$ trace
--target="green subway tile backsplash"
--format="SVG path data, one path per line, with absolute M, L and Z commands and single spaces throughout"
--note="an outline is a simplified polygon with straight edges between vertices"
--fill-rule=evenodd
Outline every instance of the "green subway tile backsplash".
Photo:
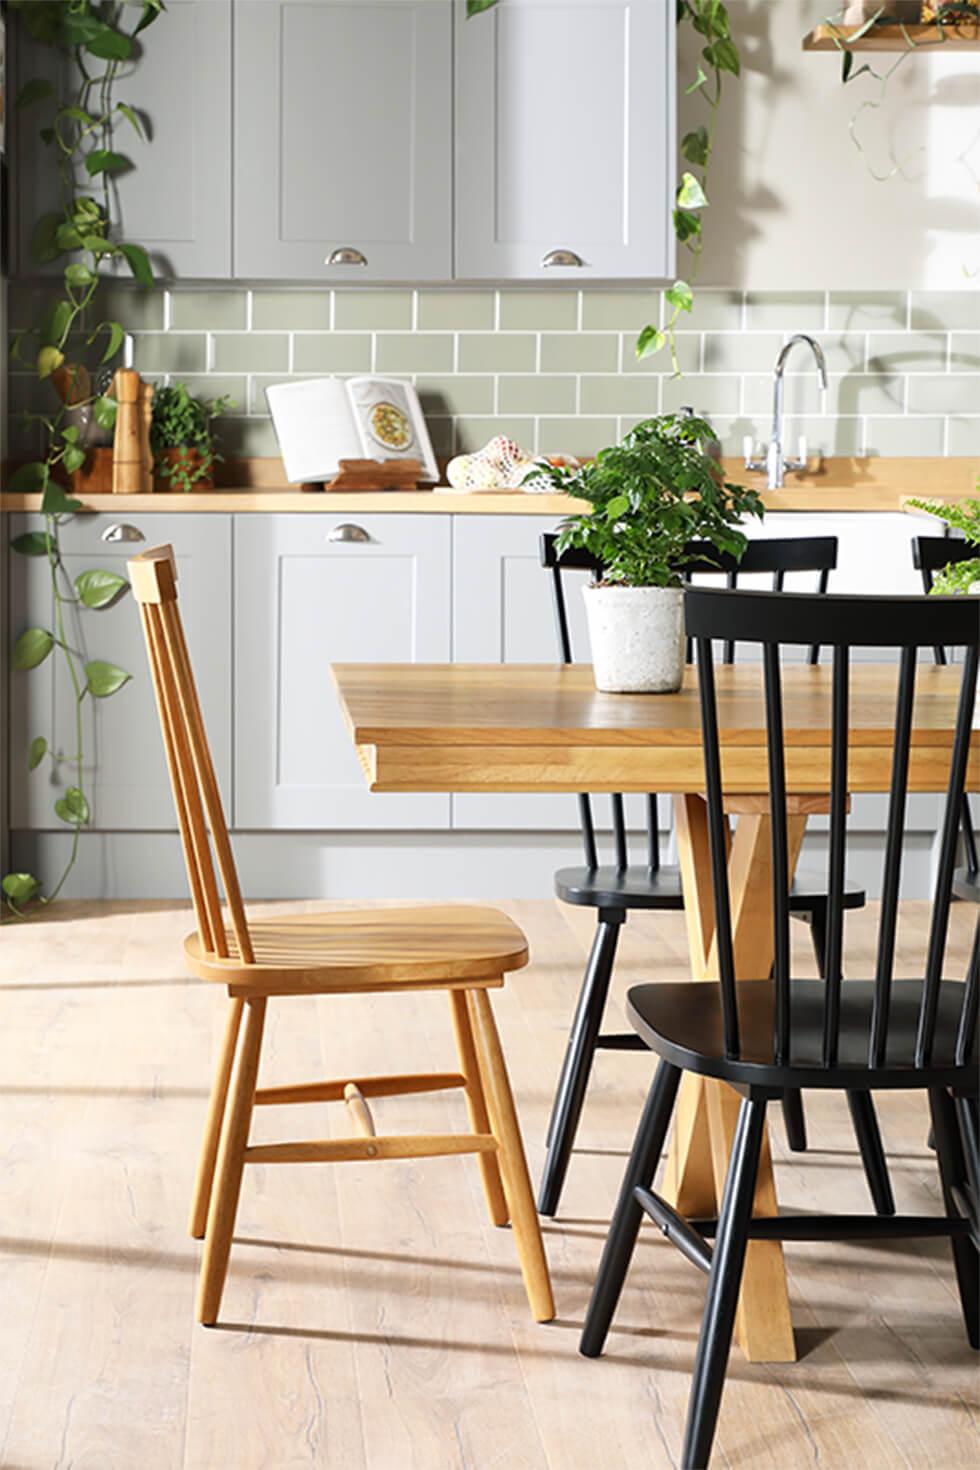
M 408 377 L 418 388 L 437 453 L 445 455 L 479 448 L 496 433 L 505 433 L 533 452 L 589 453 L 620 436 L 643 417 L 688 405 L 713 420 L 727 453 L 740 454 L 744 435 L 763 441 L 770 434 L 774 360 L 789 335 L 802 330 L 818 338 L 828 361 L 830 391 L 819 394 L 812 358 L 802 346 L 788 360 L 785 387 L 786 443 L 793 453 L 798 434 L 806 434 L 811 453 L 980 456 L 980 291 L 780 291 L 696 290 L 694 312 L 681 314 L 676 341 L 679 378 L 666 351 L 638 362 L 633 351 L 641 327 L 666 320 L 662 292 L 647 286 L 445 287 L 250 288 L 247 283 L 175 286 L 145 292 L 119 282 L 105 284 L 96 320 L 119 319 L 132 337 L 132 364 L 156 382 L 185 380 L 200 397 L 233 396 L 237 407 L 224 423 L 225 454 L 276 455 L 277 449 L 263 390 L 271 383 L 309 375 L 377 373 Z M 17 410 L 52 408 L 54 391 L 23 367 L 9 374 L 11 452 L 34 452 L 36 432 L 20 429 Z M 10 283 L 7 316 L 12 332 L 36 326 L 52 292 L 42 284 Z

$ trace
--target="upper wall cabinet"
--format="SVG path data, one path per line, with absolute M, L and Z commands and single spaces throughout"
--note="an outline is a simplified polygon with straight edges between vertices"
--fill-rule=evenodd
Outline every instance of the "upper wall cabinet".
M 167 0 L 166 12 L 137 39 L 140 50 L 135 64 L 121 63 L 113 95 L 132 106 L 146 122 L 147 137 L 141 138 L 120 118 L 115 146 L 136 165 L 113 182 L 120 237 L 146 246 L 160 277 L 223 278 L 231 274 L 231 0 Z M 40 108 L 15 117 L 17 139 L 13 163 L 13 185 L 17 226 L 16 272 L 25 276 L 39 271 L 30 254 L 30 235 L 40 215 L 58 207 L 58 185 L 53 156 L 39 140 Z M 18 25 L 15 58 L 18 87 L 35 75 L 58 81 L 59 53 L 30 41 L 23 27 Z M 45 270 L 61 270 L 64 260 Z
M 235 274 L 240 277 L 336 281 L 449 279 L 452 275 L 452 12 L 447 0 L 237 0 L 235 30 Z
M 674 268 L 670 205 L 674 163 L 674 0 L 502 0 L 491 10 L 467 22 L 464 0 L 456 0 L 455 50 L 456 190 L 456 276 L 461 278 L 574 279 L 669 276 Z

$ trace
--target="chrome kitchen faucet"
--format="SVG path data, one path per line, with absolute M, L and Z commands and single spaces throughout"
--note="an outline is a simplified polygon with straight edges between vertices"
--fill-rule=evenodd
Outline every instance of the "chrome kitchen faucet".
M 785 470 L 800 471 L 807 469 L 807 445 L 805 436 L 801 435 L 798 442 L 798 458 L 786 459 L 783 450 L 783 405 L 784 375 L 786 362 L 795 345 L 802 342 L 811 349 L 817 366 L 818 381 L 821 393 L 827 390 L 826 360 L 822 348 L 816 339 L 806 334 L 800 333 L 792 336 L 781 349 L 774 368 L 774 398 L 772 431 L 765 460 L 753 459 L 755 444 L 750 435 L 743 440 L 746 470 L 767 471 L 767 485 L 770 490 L 783 487 Z

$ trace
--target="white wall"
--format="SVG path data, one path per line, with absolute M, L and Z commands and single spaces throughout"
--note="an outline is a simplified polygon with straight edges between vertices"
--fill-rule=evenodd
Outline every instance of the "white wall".
M 854 124 L 867 152 L 863 159 L 850 139 L 849 126 L 863 100 L 876 100 L 879 86 L 868 76 L 841 85 L 839 56 L 801 51 L 802 36 L 836 9 L 831 0 L 726 0 L 744 65 L 741 79 L 726 78 L 718 142 L 712 163 L 702 284 L 763 289 L 980 288 L 980 52 L 917 53 L 902 60 L 880 109 L 865 108 Z M 679 86 L 682 132 L 704 121 L 704 107 L 682 93 L 695 72 L 701 41 L 687 24 L 681 27 Z M 900 160 L 903 174 L 877 183 L 867 166 L 885 174 Z M 891 54 L 857 56 L 882 68 L 897 59 Z

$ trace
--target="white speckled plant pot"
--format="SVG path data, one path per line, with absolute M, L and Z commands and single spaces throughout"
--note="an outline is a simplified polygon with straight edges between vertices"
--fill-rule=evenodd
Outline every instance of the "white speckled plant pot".
M 588 621 L 596 687 L 603 692 L 671 693 L 680 689 L 684 670 L 683 590 L 678 588 L 636 587 L 588 587 L 583 588 Z

